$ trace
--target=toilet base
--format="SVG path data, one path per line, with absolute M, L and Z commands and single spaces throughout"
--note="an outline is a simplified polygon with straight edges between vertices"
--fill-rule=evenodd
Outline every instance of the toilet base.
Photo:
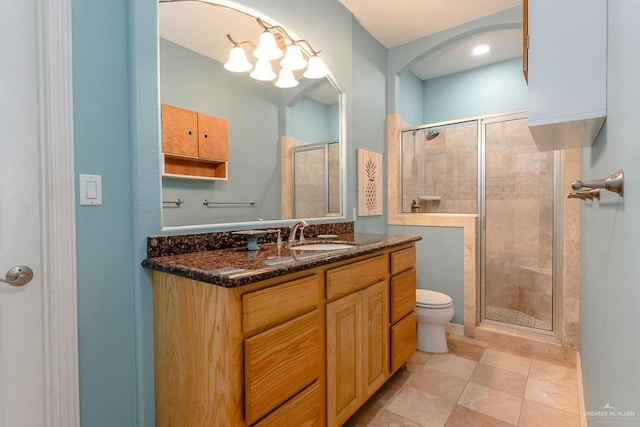
M 437 325 L 418 323 L 417 332 L 417 349 L 424 352 L 437 353 L 448 353 L 448 348 L 445 331 L 443 325 Z

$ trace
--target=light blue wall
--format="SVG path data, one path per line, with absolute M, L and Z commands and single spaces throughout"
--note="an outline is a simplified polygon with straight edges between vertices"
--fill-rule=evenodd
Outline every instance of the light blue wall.
M 309 142 L 325 142 L 330 140 L 332 136 L 336 137 L 338 126 L 334 129 L 329 129 L 332 123 L 337 125 L 337 118 L 332 118 L 331 114 L 337 115 L 338 109 L 323 104 L 306 97 L 302 97 L 291 109 L 292 125 L 292 136 L 297 139 Z
M 424 118 L 425 97 L 424 90 L 424 82 L 411 71 L 407 71 L 400 76 L 399 81 L 399 99 L 398 110 L 404 121 L 414 126 L 417 126 L 425 123 Z
M 416 258 L 417 288 L 433 290 L 447 294 L 452 298 L 455 313 L 451 323 L 463 324 L 464 307 L 463 276 L 464 272 L 463 239 L 463 229 L 458 227 L 388 226 L 388 232 L 392 234 L 410 234 L 423 236 L 423 240 L 416 242 Z
M 78 334 L 80 381 L 80 416 L 82 425 L 95 427 L 128 426 L 135 425 L 135 380 L 133 275 L 132 212 L 128 102 L 128 45 L 127 0 L 116 0 L 107 2 L 91 0 L 72 1 L 74 121 L 76 174 L 97 174 L 102 176 L 103 206 L 78 206 L 76 210 Z
M 638 79 L 640 56 L 637 49 L 628 48 L 640 44 L 640 2 L 628 0 L 608 2 L 608 38 L 607 117 L 605 125 L 598 139 L 592 147 L 583 150 L 582 179 L 599 179 L 622 168 L 625 173 L 625 190 L 623 199 L 609 192 L 603 192 L 601 201 L 590 206 L 584 203 L 581 232 L 580 352 L 582 365 L 586 411 L 596 411 L 609 403 L 620 411 L 634 411 L 636 416 L 632 421 L 619 417 L 609 420 L 617 425 L 637 426 L 640 421 L 640 336 L 637 327 L 640 323 L 640 278 L 637 265 L 640 258 L 640 192 L 640 175 L 638 169 L 640 154 L 638 143 L 640 128 L 639 113 L 640 86 Z
M 528 90 L 522 72 L 522 57 L 513 59 L 474 69 L 428 80 L 424 82 L 424 115 L 422 123 L 426 124 L 496 113 L 500 113 L 523 110 L 527 109 L 528 97 Z
M 354 177 L 357 165 L 356 156 L 357 148 L 361 148 L 386 155 L 386 136 L 385 123 L 386 119 L 385 96 L 387 49 L 378 42 L 354 20 L 353 25 L 353 100 L 354 104 L 353 117 L 348 126 L 354 129 L 352 140 L 347 150 L 348 161 L 347 165 L 350 176 Z M 357 217 L 354 229 L 358 232 L 380 233 L 385 231 L 387 221 L 386 202 L 387 198 L 386 185 L 386 164 L 383 160 L 383 179 L 382 183 L 383 201 L 383 215 L 373 216 Z M 357 201 L 357 192 L 353 189 L 352 197 Z M 351 219 L 354 215 L 348 210 L 347 214 Z

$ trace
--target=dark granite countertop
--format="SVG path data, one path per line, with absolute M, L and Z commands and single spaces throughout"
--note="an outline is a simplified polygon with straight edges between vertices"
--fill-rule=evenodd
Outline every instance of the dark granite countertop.
M 421 236 L 353 233 L 345 233 L 330 241 L 321 241 L 315 238 L 307 239 L 307 243 L 352 243 L 354 248 L 326 251 L 299 251 L 290 249 L 286 242 L 280 245 L 273 243 L 261 243 L 258 251 L 249 251 L 245 248 L 233 248 L 187 253 L 179 255 L 162 256 L 150 258 L 143 261 L 143 267 L 226 287 L 235 287 L 249 284 L 279 276 L 371 253 L 383 249 L 419 240 Z

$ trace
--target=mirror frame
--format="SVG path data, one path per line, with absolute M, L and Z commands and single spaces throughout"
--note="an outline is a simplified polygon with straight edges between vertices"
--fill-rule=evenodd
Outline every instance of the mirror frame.
M 346 96 L 344 90 L 336 81 L 330 69 L 329 65 L 325 63 L 328 71 L 327 79 L 334 86 L 338 93 L 340 157 L 340 195 L 341 215 L 333 217 L 302 218 L 311 224 L 344 222 L 349 220 L 346 213 L 347 205 L 347 155 Z M 169 226 L 162 225 L 162 232 L 171 232 L 175 233 L 194 232 L 227 231 L 246 229 L 257 229 L 288 226 L 296 222 L 298 218 L 294 219 L 261 220 L 240 222 Z M 302 39 L 298 35 L 272 16 L 233 1 L 225 0 L 158 0 L 158 7 L 163 3 L 173 3 L 185 1 L 194 1 L 229 8 L 254 18 L 259 17 L 272 25 L 281 26 L 295 39 Z M 159 45 L 160 37 L 158 24 L 157 37 L 157 55 L 158 59 L 157 70 L 158 79 L 156 88 L 157 92 L 158 111 L 160 111 L 160 73 L 159 67 L 160 49 Z M 157 146 L 162 157 L 162 140 L 161 123 L 159 119 L 158 124 L 158 137 Z M 160 200 L 161 224 L 163 219 L 162 206 L 162 180 L 160 180 Z M 353 221 L 355 221 L 355 211 L 354 216 Z

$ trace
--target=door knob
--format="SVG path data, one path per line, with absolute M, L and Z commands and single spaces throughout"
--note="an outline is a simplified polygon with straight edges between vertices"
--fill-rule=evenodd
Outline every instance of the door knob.
M 21 286 L 25 285 L 31 281 L 33 277 L 33 272 L 30 267 L 26 266 L 19 265 L 13 267 L 7 272 L 4 280 L 0 278 L 0 282 L 6 283 L 13 286 Z

